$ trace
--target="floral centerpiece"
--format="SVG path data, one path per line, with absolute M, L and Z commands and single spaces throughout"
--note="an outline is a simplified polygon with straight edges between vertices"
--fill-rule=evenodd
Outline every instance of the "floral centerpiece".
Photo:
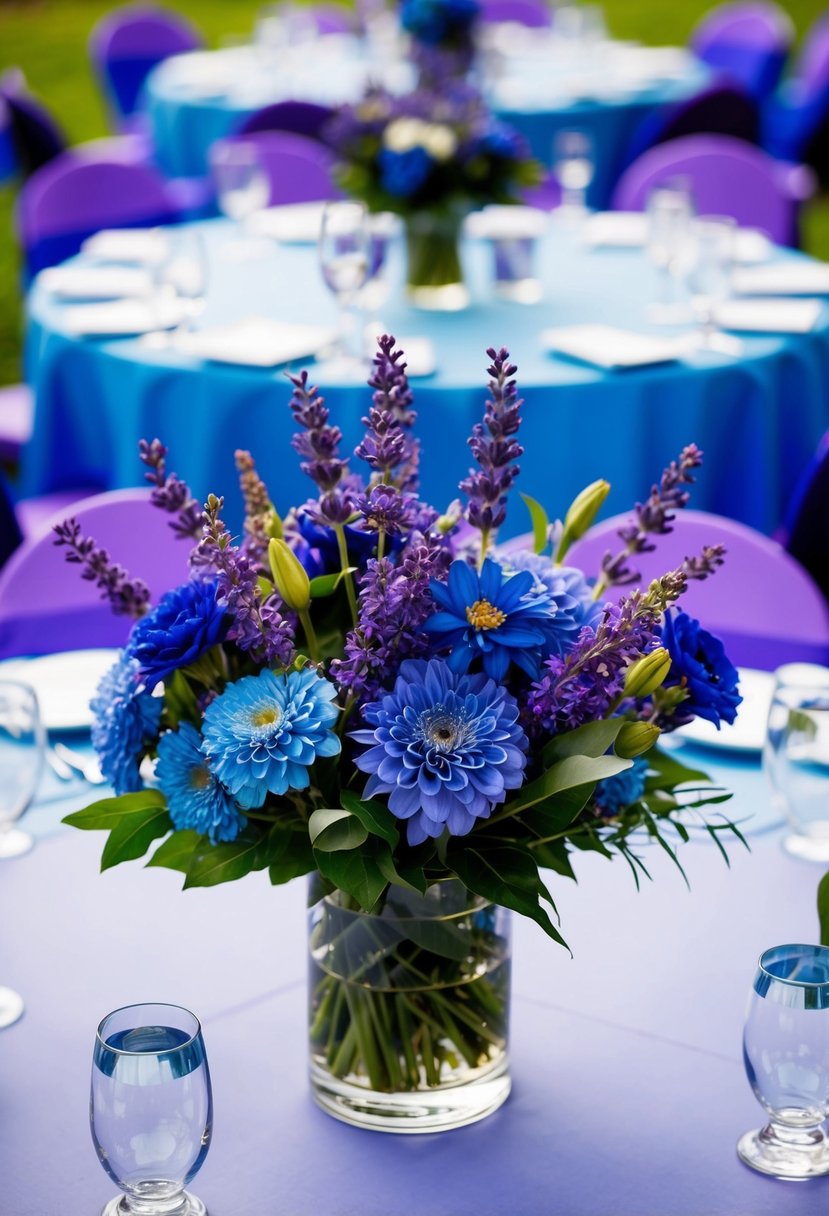
M 292 378 L 296 448 L 315 497 L 280 518 L 248 452 L 236 453 L 246 511 L 242 538 L 232 537 L 222 519 L 223 499 L 210 495 L 203 510 L 167 466 L 160 441 L 141 444 L 155 507 L 169 512 L 175 533 L 192 541 L 191 577 L 149 608 L 149 594 L 70 520 L 57 529 L 57 542 L 120 611 L 136 618 L 125 648 L 95 696 L 93 740 L 115 795 L 67 817 L 75 827 L 108 830 L 102 868 L 154 851 L 148 864 L 180 870 L 186 887 L 207 886 L 263 871 L 275 885 L 312 874 L 310 1030 L 313 1085 L 319 1103 L 342 1118 L 375 1126 L 422 1130 L 472 1121 L 498 1106 L 508 1093 L 509 911 L 530 917 L 555 941 L 563 944 L 544 870 L 573 879 L 572 852 L 589 848 L 645 874 L 636 843 L 646 834 L 674 855 L 674 841 L 688 839 L 691 813 L 714 840 L 736 827 L 695 809 L 726 797 L 657 746 L 660 735 L 698 715 L 716 724 L 733 721 L 738 703 L 737 676 L 717 640 L 675 606 L 690 579 L 706 578 L 722 561 L 722 549 L 712 546 L 641 590 L 618 592 L 637 577 L 632 564 L 685 504 L 701 454 L 690 445 L 665 472 L 593 579 L 566 561 L 569 548 L 591 525 L 610 487 L 601 480 L 585 489 L 558 524 L 531 498 L 532 537 L 499 545 L 509 492 L 519 473 L 521 404 L 507 350 L 489 350 L 489 400 L 469 442 L 475 464 L 459 485 L 463 498 L 441 513 L 418 496 L 419 449 L 403 354 L 381 337 L 370 383 L 374 395 L 352 466 L 340 451 L 341 435 L 305 372 Z
M 459 308 L 469 300 L 462 281 L 459 243 L 462 221 L 468 212 L 491 203 L 516 203 L 522 189 L 537 184 L 542 174 L 522 138 L 494 118 L 475 89 L 457 83 L 434 91 L 422 89 L 400 97 L 374 88 L 358 103 L 341 107 L 325 132 L 336 157 L 335 176 L 345 192 L 363 201 L 371 212 L 391 211 L 402 216 L 406 229 L 408 291 L 413 303 L 423 307 Z
M 419 69 L 421 85 L 434 85 L 453 77 L 463 77 L 471 69 L 475 53 L 475 31 L 480 15 L 479 0 L 402 0 L 399 11 L 401 27 L 410 36 L 409 56 Z

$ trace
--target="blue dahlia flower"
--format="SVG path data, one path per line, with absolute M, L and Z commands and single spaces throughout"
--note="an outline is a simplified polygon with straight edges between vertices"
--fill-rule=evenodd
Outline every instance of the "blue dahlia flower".
M 700 622 L 682 611 L 669 611 L 665 615 L 662 627 L 662 644 L 669 652 L 672 662 L 665 686 L 683 685 L 689 696 L 679 706 L 677 718 L 687 722 L 692 716 L 708 720 L 719 729 L 722 720 L 731 724 L 735 720 L 738 706 L 742 701 L 738 688 L 738 672 L 726 655 L 722 641 L 701 627 Z
M 223 607 L 217 603 L 217 582 L 204 580 L 191 580 L 165 594 L 154 609 L 134 627 L 126 649 L 138 662 L 143 681 L 150 690 L 176 670 L 191 663 L 224 638 L 230 622 Z
M 332 757 L 341 751 L 341 741 L 331 728 L 339 710 L 332 703 L 336 693 L 335 686 L 311 669 L 281 675 L 267 670 L 232 683 L 204 710 L 202 750 L 210 761 L 215 775 L 244 809 L 261 807 L 268 794 L 283 795 L 290 789 L 299 790 L 309 786 L 308 768 L 318 757 Z
M 117 795 L 140 790 L 143 786 L 139 771 L 139 764 L 146 746 L 154 741 L 157 735 L 162 709 L 162 699 L 153 697 L 141 684 L 138 663 L 123 651 L 117 661 L 102 678 L 90 705 L 94 716 L 91 732 L 93 744 L 97 753 L 102 773 L 112 785 Z
M 156 774 L 161 790 L 165 795 L 171 820 L 177 830 L 191 829 L 209 837 L 211 843 L 234 841 L 247 822 L 228 793 L 214 775 L 201 748 L 201 736 L 189 722 L 182 722 L 177 731 L 167 731 L 159 741 Z
M 581 630 L 586 627 L 595 632 L 605 612 L 605 603 L 594 599 L 592 589 L 582 571 L 574 567 L 554 567 L 550 558 L 525 550 L 504 554 L 503 562 L 510 572 L 528 570 L 535 576 L 537 589 L 546 591 L 550 595 L 552 620 L 550 632 L 551 646 L 550 653 L 562 656 L 569 652 L 578 639 Z
M 644 793 L 648 762 L 645 758 L 640 756 L 634 759 L 632 767 L 598 783 L 595 792 L 595 800 L 602 815 L 608 817 L 616 816 L 641 798 Z
M 508 577 L 498 562 L 487 557 L 479 574 L 463 560 L 455 560 L 450 567 L 447 584 L 432 579 L 429 589 L 440 610 L 426 621 L 423 629 L 435 638 L 436 647 L 450 646 L 449 667 L 456 672 L 465 672 L 476 658 L 480 657 L 486 674 L 498 681 L 502 681 L 512 660 L 534 679 L 538 678 L 542 659 L 550 655 L 553 644 L 553 622 L 550 594 L 538 585 L 531 572 L 525 570 Z
M 389 148 L 382 149 L 379 155 L 380 174 L 382 187 L 395 197 L 408 198 L 415 194 L 428 177 L 435 162 L 423 146 L 418 145 L 399 152 Z
M 356 767 L 370 774 L 363 797 L 387 793 L 389 810 L 398 818 L 408 820 L 407 839 L 412 846 L 441 835 L 445 827 L 453 836 L 469 833 L 478 818 L 488 818 L 494 807 L 505 800 L 506 791 L 521 787 L 526 760 L 527 739 L 518 721 L 518 706 L 512 695 L 484 674 L 460 675 L 441 659 L 403 661 L 392 692 L 363 707 L 362 715 L 369 728 L 352 732 L 352 737 L 369 748 L 355 759 Z

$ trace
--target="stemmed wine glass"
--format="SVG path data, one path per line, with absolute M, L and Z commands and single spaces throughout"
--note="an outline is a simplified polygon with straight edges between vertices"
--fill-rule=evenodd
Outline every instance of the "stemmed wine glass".
M 28 685 L 10 680 L 0 680 L 0 859 L 16 857 L 28 851 L 33 845 L 32 837 L 14 825 L 32 803 L 41 775 L 45 754 L 45 733 L 40 717 L 36 693 Z
M 166 257 L 155 267 L 155 279 L 160 309 L 164 312 L 170 305 L 175 310 L 178 322 L 172 334 L 155 334 L 153 345 L 175 345 L 178 337 L 191 331 L 194 321 L 204 310 L 208 285 L 208 259 L 203 235 L 197 231 L 183 228 L 177 231 L 170 231 Z
M 647 225 L 647 254 L 659 277 L 659 300 L 647 308 L 648 319 L 657 324 L 675 324 L 694 318 L 689 303 L 677 300 L 675 294 L 676 284 L 683 274 L 690 247 L 690 229 L 693 212 L 693 205 L 687 182 L 679 178 L 659 186 L 649 193 L 646 207 Z
M 592 138 L 587 132 L 580 130 L 562 130 L 557 133 L 554 140 L 554 170 L 562 188 L 562 207 L 567 215 L 576 218 L 582 218 L 587 210 L 586 194 L 594 175 L 594 151 Z
M 769 713 L 763 756 L 763 764 L 776 808 L 783 813 L 793 829 L 783 842 L 784 850 L 802 859 L 826 863 L 829 859 L 829 669 L 816 664 L 790 663 L 778 669 Z
M 340 373 L 362 376 L 364 369 L 362 359 L 355 351 L 356 309 L 359 293 L 368 280 L 372 261 L 373 245 L 366 207 L 362 204 L 350 201 L 335 201 L 326 203 L 323 213 L 319 242 L 319 258 L 323 279 L 337 301 L 339 312 L 338 338 L 334 355 Z
M 829 1138 L 821 1125 L 829 1114 L 829 947 L 788 943 L 769 949 L 760 957 L 748 1006 L 743 1042 L 743 1055 L 747 1075 L 755 1096 L 770 1118 L 766 1127 L 743 1134 L 737 1145 L 738 1156 L 752 1168 L 781 1179 L 801 1180 L 829 1173 Z
M 270 184 L 254 141 L 226 140 L 218 142 L 211 147 L 209 154 L 210 167 L 216 189 L 219 207 L 223 214 L 237 224 L 238 238 L 223 246 L 223 256 L 232 260 L 251 260 L 261 255 L 261 244 L 248 236 L 249 222 L 253 215 L 267 206 L 270 194 Z
M 90 1122 L 93 1141 L 103 1168 L 125 1194 L 109 1201 L 101 1216 L 207 1216 L 204 1203 L 184 1189 L 199 1170 L 207 1154 L 212 1133 L 212 1093 L 207 1058 L 199 1021 L 191 1012 L 177 1006 L 161 1003 L 127 1006 L 107 1015 L 98 1027 L 94 1049 L 91 1084 Z
M 689 253 L 688 282 L 699 327 L 697 344 L 699 349 L 737 357 L 742 351 L 742 343 L 718 330 L 717 308 L 730 297 L 737 224 L 731 216 L 698 218 L 692 221 L 690 227 L 691 244 Z

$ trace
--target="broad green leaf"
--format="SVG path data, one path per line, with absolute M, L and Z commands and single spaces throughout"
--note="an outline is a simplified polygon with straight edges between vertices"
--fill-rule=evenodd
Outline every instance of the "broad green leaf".
M 548 544 L 549 534 L 549 518 L 544 508 L 531 496 L 521 493 L 520 496 L 524 502 L 530 514 L 533 530 L 534 550 L 536 554 L 541 554 Z
M 310 580 L 310 595 L 312 599 L 325 598 L 332 595 L 346 574 L 353 574 L 358 568 L 349 566 L 346 570 L 340 570 L 332 574 L 318 576 Z
M 175 726 L 182 720 L 188 721 L 198 727 L 201 720 L 201 713 L 196 695 L 187 679 L 180 670 L 176 670 L 164 681 L 164 714 L 166 723 L 171 726 Z
M 362 849 L 355 851 L 326 852 L 314 849 L 314 856 L 320 872 L 338 888 L 352 896 L 364 910 L 368 911 L 374 906 L 388 881 L 378 861 L 380 854 L 388 854 L 388 846 L 373 836 Z
M 173 826 L 165 806 L 141 809 L 123 816 L 110 832 L 102 853 L 100 867 L 102 872 L 124 861 L 136 859 L 144 855 L 152 842 L 172 830 Z
M 590 722 L 573 730 L 557 736 L 546 745 L 542 753 L 542 761 L 548 767 L 555 761 L 578 755 L 593 757 L 603 756 L 613 745 L 626 720 L 622 718 L 609 718 L 611 719 Z
M 399 834 L 394 817 L 384 804 L 376 800 L 363 801 L 352 791 L 345 789 L 340 794 L 341 805 L 360 820 L 368 832 L 383 839 L 394 849 L 399 841 Z
M 459 878 L 471 890 L 485 898 L 531 918 L 554 940 L 569 949 L 540 901 L 543 897 L 554 907 L 552 899 L 539 875 L 536 861 L 528 850 L 516 845 L 500 845 L 496 847 L 476 847 L 469 838 L 455 837 L 447 850 L 447 860 Z
M 567 828 L 584 808 L 595 790 L 595 782 L 581 786 L 577 786 L 558 794 L 555 798 L 539 803 L 521 814 L 521 822 L 532 830 L 539 839 L 555 834 Z
M 164 796 L 159 790 L 148 789 L 98 801 L 83 809 L 65 816 L 62 822 L 80 829 L 89 830 L 112 830 L 127 815 L 141 811 L 154 810 L 167 807 Z
M 604 780 L 632 767 L 632 761 L 613 756 L 602 755 L 595 757 L 580 754 L 568 756 L 540 775 L 536 780 L 525 785 L 503 810 L 505 815 L 515 814 L 565 791 Z
M 565 841 L 561 839 L 552 842 L 548 842 L 532 848 L 533 855 L 539 867 L 552 870 L 560 875 L 576 881 L 576 877 L 569 859 L 569 852 Z
M 264 866 L 266 838 L 248 827 L 234 842 L 221 842 L 213 846 L 205 837 L 194 853 L 185 878 L 184 887 L 211 886 L 240 878 L 251 872 Z
M 274 885 L 281 885 L 297 877 L 308 873 L 316 868 L 307 827 L 304 823 L 289 820 L 275 824 L 271 829 L 265 845 L 265 863 L 268 867 L 270 881 Z
M 646 791 L 650 791 L 657 788 L 672 790 L 675 786 L 691 782 L 699 781 L 708 782 L 710 778 L 704 771 L 688 767 L 674 756 L 656 746 L 647 755 L 649 771 L 658 775 L 649 777 L 646 784 Z
M 415 863 L 403 865 L 398 864 L 390 853 L 383 851 L 378 851 L 377 857 L 378 865 L 390 884 L 408 889 L 420 894 L 424 894 L 429 884 L 424 874 L 422 866 Z
M 269 599 L 267 598 L 274 593 L 275 588 L 273 582 L 264 576 L 260 575 L 257 579 L 257 585 L 261 596 L 263 600 Z
M 314 848 L 328 852 L 355 849 L 365 842 L 369 834 L 367 829 L 356 815 L 345 809 L 318 809 L 311 814 L 308 826 L 311 843 Z
M 146 863 L 147 867 L 157 866 L 176 870 L 186 874 L 195 850 L 204 838 L 197 831 L 187 830 L 180 830 L 172 833 L 155 851 Z

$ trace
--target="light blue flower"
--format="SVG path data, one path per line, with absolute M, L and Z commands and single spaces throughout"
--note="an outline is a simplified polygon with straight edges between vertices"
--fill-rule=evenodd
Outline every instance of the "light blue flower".
M 595 800 L 602 815 L 608 817 L 616 816 L 640 799 L 644 793 L 648 762 L 645 757 L 638 757 L 634 759 L 632 767 L 617 774 L 597 784 L 595 792 Z
M 555 567 L 551 558 L 539 555 L 527 550 L 519 550 L 502 555 L 502 563 L 512 572 L 529 571 L 534 575 L 537 590 L 546 592 L 551 598 L 550 654 L 566 655 L 576 642 L 582 629 L 587 627 L 595 632 L 605 612 L 605 602 L 594 599 L 592 589 L 581 569 L 565 566 Z
M 118 794 L 138 791 L 144 786 L 139 773 L 139 765 L 146 747 L 156 740 L 162 709 L 162 700 L 154 697 L 140 684 L 139 664 L 123 651 L 117 661 L 102 678 L 90 705 L 93 715 L 91 734 L 102 772 Z
M 159 741 L 156 774 L 160 787 L 166 798 L 170 817 L 177 830 L 191 829 L 209 837 L 211 843 L 234 841 L 247 822 L 228 793 L 214 775 L 201 748 L 201 736 L 189 722 L 182 722 L 177 731 L 167 731 Z
M 336 693 L 334 685 L 317 675 L 313 669 L 279 675 L 269 670 L 243 678 L 228 686 L 205 710 L 203 725 L 203 749 L 215 774 L 243 808 L 248 809 L 262 806 L 268 794 L 283 795 L 290 789 L 301 790 L 309 786 L 308 768 L 317 758 L 337 755 L 341 749 L 340 740 L 331 728 L 340 711 L 332 703 Z

